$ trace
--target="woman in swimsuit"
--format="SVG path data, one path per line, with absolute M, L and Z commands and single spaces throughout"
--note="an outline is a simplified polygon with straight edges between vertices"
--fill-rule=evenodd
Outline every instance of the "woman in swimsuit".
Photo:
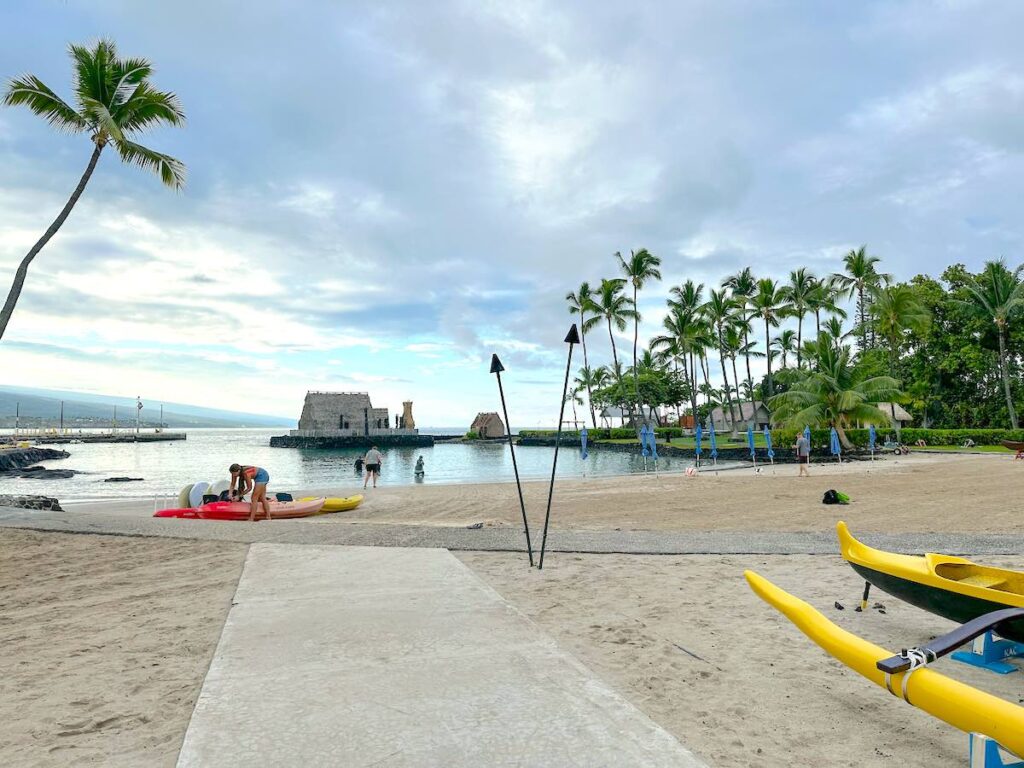
M 266 494 L 267 485 L 269 481 L 269 473 L 261 467 L 240 465 L 236 463 L 230 466 L 231 480 L 230 490 L 233 495 L 237 484 L 239 499 L 250 490 L 252 491 L 249 521 L 255 521 L 257 505 L 262 503 L 267 521 L 271 519 L 269 503 Z

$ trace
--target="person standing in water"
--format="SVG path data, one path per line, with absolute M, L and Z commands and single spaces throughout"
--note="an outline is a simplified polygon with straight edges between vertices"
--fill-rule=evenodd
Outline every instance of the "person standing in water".
M 422 455 L 420 455 L 417 460 L 414 471 L 414 476 L 417 478 L 422 478 L 425 474 L 424 459 Z
M 248 492 L 252 490 L 249 521 L 255 521 L 257 505 L 262 504 L 267 521 L 271 519 L 269 503 L 266 494 L 267 485 L 269 481 L 269 474 L 264 468 L 233 463 L 229 468 L 231 475 L 231 483 L 229 491 L 233 497 L 237 486 L 237 493 L 239 500 Z
M 374 444 L 364 457 L 364 464 L 366 472 L 364 483 L 364 490 L 372 477 L 373 483 L 373 487 L 376 488 L 383 460 L 383 456 Z

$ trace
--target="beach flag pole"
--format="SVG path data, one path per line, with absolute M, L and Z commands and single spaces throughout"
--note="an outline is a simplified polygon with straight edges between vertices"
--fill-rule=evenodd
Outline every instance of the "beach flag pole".
M 542 538 L 542 542 L 538 564 L 538 569 L 542 569 L 543 565 L 551 508 L 563 419 L 571 365 L 572 354 L 574 345 L 581 342 L 576 324 L 573 324 L 564 340 L 569 346 L 567 358 L 567 363 L 558 426 L 549 492 Z
M 506 428 L 520 505 L 530 566 L 534 565 L 532 548 L 524 501 L 514 448 L 514 443 L 500 373 L 505 369 L 497 355 L 492 353 L 490 372 L 496 375 Z

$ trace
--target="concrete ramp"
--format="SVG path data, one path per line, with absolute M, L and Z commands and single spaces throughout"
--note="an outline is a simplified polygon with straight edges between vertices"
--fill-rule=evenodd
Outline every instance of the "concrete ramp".
M 446 550 L 256 544 L 251 547 L 229 616 L 186 734 L 178 762 L 179 768 L 260 766 L 703 766 L 674 738 L 599 680 Z

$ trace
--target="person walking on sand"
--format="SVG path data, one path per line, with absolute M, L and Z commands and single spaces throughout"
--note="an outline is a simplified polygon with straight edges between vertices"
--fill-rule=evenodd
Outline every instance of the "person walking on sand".
M 809 440 L 803 433 L 799 433 L 795 445 L 796 456 L 799 466 L 799 470 L 798 477 L 804 476 L 809 478 L 809 466 L 810 444 Z
M 364 482 L 364 490 L 372 477 L 373 487 L 376 488 L 383 460 L 383 456 L 378 450 L 376 445 L 372 445 L 370 450 L 366 454 L 364 458 L 364 464 L 366 471 Z
M 267 485 L 269 481 L 269 474 L 264 468 L 233 463 L 229 468 L 231 475 L 231 482 L 228 494 L 233 498 L 237 487 L 237 496 L 240 501 L 246 492 L 252 491 L 249 521 L 255 521 L 257 506 L 262 503 L 267 521 L 271 519 L 269 503 L 266 494 Z

